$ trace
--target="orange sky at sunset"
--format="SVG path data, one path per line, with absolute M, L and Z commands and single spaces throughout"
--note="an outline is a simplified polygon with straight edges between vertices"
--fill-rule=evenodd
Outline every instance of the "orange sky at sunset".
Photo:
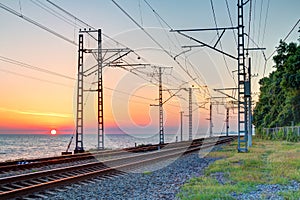
M 127 17 L 110 1 L 96 1 L 92 0 L 90 4 L 82 1 L 54 1 L 59 5 L 80 19 L 95 27 L 113 39 L 109 39 L 103 36 L 103 48 L 120 48 L 125 46 L 135 51 L 122 58 L 119 63 L 143 63 L 150 64 L 143 68 L 131 68 L 126 70 L 115 67 L 104 67 L 103 72 L 104 94 L 104 120 L 106 133 L 124 128 L 128 131 L 158 130 L 158 107 L 149 104 L 158 104 L 158 74 L 154 66 L 164 66 L 169 68 L 165 70 L 162 77 L 163 89 L 172 89 L 184 88 L 174 97 L 164 104 L 164 114 L 166 133 L 178 133 L 180 128 L 180 111 L 184 111 L 184 132 L 188 132 L 188 93 L 187 88 L 194 86 L 193 93 L 193 132 L 207 132 L 209 125 L 209 97 L 213 96 L 217 97 L 221 95 L 212 89 L 218 88 L 235 87 L 237 61 L 208 48 L 181 48 L 185 45 L 195 45 L 199 44 L 178 34 L 170 31 L 170 27 L 160 20 L 147 5 L 138 1 L 118 1 L 121 5 L 143 28 L 141 29 Z M 56 129 L 73 131 L 75 127 L 78 46 L 44 30 L 2 9 L 0 9 L 0 25 L 1 29 L 0 48 L 0 134 L 8 130 L 47 130 Z M 266 47 L 265 53 L 267 57 L 272 54 L 280 39 L 284 37 L 299 18 L 299 1 L 291 0 L 287 3 L 278 0 L 271 1 L 268 14 L 266 2 L 262 4 L 262 14 L 263 19 L 259 21 L 259 11 L 253 15 L 252 25 L 256 28 L 250 29 L 250 34 L 260 47 Z M 193 1 L 189 3 L 185 1 L 176 1 L 176 5 L 171 1 L 150 1 L 152 5 L 167 23 L 174 29 L 199 28 L 215 27 L 209 1 Z M 77 20 L 64 14 L 69 23 L 58 18 L 37 6 L 30 1 L 12 1 L 4 0 L 2 3 L 56 32 L 71 41 L 78 42 L 79 28 L 87 28 Z M 88 128 L 97 128 L 97 114 L 96 93 L 84 93 L 84 125 Z M 229 27 L 237 21 L 236 1 L 229 1 L 229 6 L 232 16 L 232 22 L 228 15 L 224 1 L 215 1 L 218 26 L 223 27 Z M 251 52 L 253 70 L 253 74 L 258 74 L 252 80 L 253 97 L 257 99 L 259 88 L 258 80 L 264 76 L 264 58 L 261 52 Z M 213 107 L 213 117 L 214 131 L 218 133 L 223 131 L 226 110 L 223 105 Z M 226 32 L 222 38 L 222 49 L 232 55 L 236 55 L 236 35 L 231 30 Z M 204 33 L 191 33 L 192 36 L 213 46 L 217 40 L 217 33 L 213 31 Z M 230 109 L 230 130 L 236 131 L 236 110 Z M 85 78 L 85 89 L 89 89 L 95 86 L 96 74 Z M 84 59 L 85 67 L 92 66 L 96 59 L 91 55 L 85 55 Z M 271 58 L 266 66 L 266 75 L 273 71 Z M 293 32 L 286 42 L 295 41 L 299 34 Z M 90 38 L 85 38 L 84 44 L 92 46 L 94 41 Z M 168 99 L 171 93 L 164 90 L 163 95 L 164 100 Z M 261 37 L 263 28 L 257 28 L 266 24 L 265 37 Z M 245 21 L 249 21 L 248 6 L 245 12 Z M 151 35 L 157 42 L 153 41 L 144 31 Z M 250 39 L 249 47 L 256 47 Z M 248 33 L 248 24 L 244 30 Z M 199 108 L 205 102 L 205 108 Z M 216 47 L 220 48 L 219 43 Z

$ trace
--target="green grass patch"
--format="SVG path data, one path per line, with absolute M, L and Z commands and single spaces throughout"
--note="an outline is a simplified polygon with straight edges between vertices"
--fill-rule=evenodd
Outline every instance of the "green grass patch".
M 241 193 L 249 191 L 251 188 L 251 186 L 244 187 L 243 183 L 233 184 L 230 183 L 220 184 L 219 183 L 215 178 L 211 177 L 198 177 L 200 178 L 195 178 L 190 180 L 189 183 L 184 185 L 181 192 L 178 196 L 181 199 L 187 200 L 194 199 L 208 199 L 206 200 L 213 199 L 229 199 L 227 200 L 235 199 L 229 194 L 234 192 L 237 193 Z
M 280 195 L 286 200 L 299 200 L 300 198 L 300 192 L 299 190 L 297 191 L 292 191 L 284 192 L 280 192 Z
M 145 171 L 144 170 L 143 175 L 151 175 L 153 173 L 150 171 Z
M 222 158 L 209 166 L 205 171 L 204 176 L 192 179 L 182 187 L 178 197 L 182 199 L 234 199 L 230 194 L 234 193 L 238 194 L 250 191 L 258 184 L 289 184 L 292 179 L 300 182 L 300 156 L 299 151 L 300 147 L 300 143 L 293 143 L 284 141 L 273 141 L 254 138 L 253 143 L 249 153 L 237 153 L 236 146 L 238 144 L 234 143 L 224 147 L 221 151 L 212 152 L 208 155 L 212 157 Z M 299 191 L 295 192 L 282 193 L 282 197 L 289 199 L 289 194 L 293 197 L 298 197 Z M 227 180 L 219 181 L 214 175 L 216 174 L 223 174 L 222 178 Z

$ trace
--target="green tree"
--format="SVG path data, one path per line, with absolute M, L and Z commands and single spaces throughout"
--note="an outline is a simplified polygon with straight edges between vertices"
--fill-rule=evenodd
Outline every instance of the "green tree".
M 295 124 L 300 123 L 300 45 L 292 42 L 288 44 L 282 41 L 281 40 L 279 46 L 277 50 L 277 55 L 274 56 L 273 59 L 275 63 L 274 68 L 276 69 L 267 77 L 263 78 L 259 81 L 260 87 L 260 93 L 259 100 L 254 110 L 253 123 L 258 129 L 263 128 L 279 126 L 289 126 L 292 120 Z

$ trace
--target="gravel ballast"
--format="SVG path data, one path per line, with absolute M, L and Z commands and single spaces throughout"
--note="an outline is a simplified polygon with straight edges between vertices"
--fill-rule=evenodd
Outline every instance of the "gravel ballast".
M 90 183 L 70 188 L 67 192 L 58 192 L 55 196 L 51 196 L 50 199 L 111 199 L 109 200 L 118 199 L 175 199 L 180 187 L 188 180 L 193 177 L 197 177 L 202 175 L 203 171 L 208 165 L 216 160 L 215 158 L 200 158 L 198 153 L 193 153 L 182 157 L 169 164 L 171 161 L 170 160 L 149 166 L 136 170 L 137 173 L 129 173 L 124 175 L 102 180 L 98 180 L 94 183 Z
M 213 162 L 217 160 L 217 158 L 201 157 L 203 156 L 197 153 L 192 153 L 173 160 L 171 159 L 134 170 L 127 174 L 106 179 L 93 179 L 91 183 L 77 184 L 68 187 L 68 190 L 64 191 L 55 191 L 54 195 L 49 196 L 49 199 L 100 199 L 110 199 L 108 200 L 121 199 L 139 200 L 148 199 L 154 200 L 163 199 L 177 199 L 176 194 L 180 193 L 180 187 L 186 182 L 192 178 L 202 176 L 205 169 L 208 166 Z M 285 199 L 280 196 L 280 192 L 293 191 L 297 191 L 300 187 L 300 182 L 293 181 L 287 185 L 281 185 L 277 184 L 271 185 L 258 185 L 250 192 L 243 194 L 232 193 L 231 196 L 235 199 L 245 199 L 249 200 L 264 199 Z M 222 174 L 214 174 L 220 184 L 224 184 L 226 181 Z

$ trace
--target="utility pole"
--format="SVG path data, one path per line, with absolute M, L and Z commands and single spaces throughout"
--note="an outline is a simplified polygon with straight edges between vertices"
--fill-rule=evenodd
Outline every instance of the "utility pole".
M 83 102 L 84 92 L 97 92 L 97 143 L 98 150 L 104 150 L 104 124 L 103 83 L 103 78 L 102 69 L 106 66 L 108 66 L 112 63 L 114 63 L 131 52 L 134 52 L 128 48 L 104 49 L 102 47 L 102 36 L 101 29 L 96 30 L 88 29 L 80 30 L 79 29 L 78 60 L 77 88 L 77 90 L 76 132 L 76 137 L 74 153 L 80 153 L 84 152 L 83 143 L 83 125 L 84 107 Z M 84 89 L 84 83 L 83 78 L 95 74 L 96 72 L 98 76 L 97 85 L 97 89 Z M 92 54 L 95 58 L 97 63 L 88 69 L 84 69 L 85 65 L 84 64 L 84 54 Z M 97 42 L 97 48 L 88 48 L 84 47 L 84 35 L 89 36 Z M 106 54 L 107 58 L 104 58 Z
M 83 34 L 79 34 L 79 41 L 78 48 L 79 46 L 78 53 L 78 65 L 77 84 L 77 102 L 76 121 L 76 134 L 75 139 L 76 137 L 75 148 L 74 153 L 80 153 L 84 152 L 83 143 L 83 77 L 84 79 L 83 72 L 83 50 L 84 52 L 83 45 Z
M 189 141 L 192 141 L 193 137 L 192 139 L 192 119 L 193 121 L 192 116 L 192 88 L 189 88 L 189 116 L 188 114 L 189 118 Z
M 180 114 L 180 118 L 181 124 L 180 128 L 181 128 L 180 134 L 181 138 L 181 143 L 183 140 L 183 113 L 185 112 L 181 111 Z
M 172 96 L 165 101 L 163 103 L 163 97 L 162 80 L 162 73 L 163 75 L 162 69 L 170 68 L 172 67 L 164 67 L 158 66 L 153 68 L 158 68 L 158 73 L 159 91 L 159 103 L 158 105 L 150 104 L 150 106 L 159 106 L 159 144 L 164 144 L 164 127 L 163 104 L 167 102 L 169 99 L 173 97 L 174 96 Z
M 209 127 L 210 137 L 214 136 L 213 135 L 213 131 L 212 128 L 213 130 L 212 116 L 212 101 L 210 104 L 210 115 L 209 119 L 210 123 L 210 129 Z
M 169 30 L 172 32 L 176 32 L 181 35 L 191 40 L 200 44 L 201 45 L 195 45 L 183 46 L 184 48 L 201 47 L 206 47 L 211 49 L 233 59 L 237 60 L 238 64 L 238 99 L 237 97 L 238 103 L 238 152 L 248 152 L 248 146 L 249 122 L 249 104 L 251 104 L 250 77 L 252 75 L 249 75 L 245 65 L 245 48 L 244 39 L 245 35 L 244 28 L 244 6 L 250 1 L 238 0 L 238 13 L 237 11 L 238 19 L 237 19 L 238 23 L 237 27 L 219 27 L 213 28 L 195 29 L 191 29 Z M 221 49 L 217 48 L 217 45 L 221 39 L 224 34 L 226 30 L 230 30 L 233 29 L 237 29 L 237 38 L 238 42 L 237 51 L 237 57 L 230 54 L 226 52 Z M 188 35 L 184 32 L 214 31 L 218 31 L 222 29 L 222 32 L 219 36 L 215 44 L 211 45 L 193 37 L 193 36 Z
M 209 118 L 206 118 L 206 120 L 209 120 L 209 137 L 212 137 L 213 135 L 213 129 L 212 114 L 212 104 L 214 103 L 210 102 L 210 106 L 209 109 L 210 107 L 209 112 Z M 212 96 L 211 100 L 213 98 Z
M 251 96 L 249 93 L 249 85 L 250 83 L 248 79 L 247 81 L 247 75 L 245 63 L 245 52 L 244 35 L 245 37 L 244 28 L 244 9 L 243 11 L 244 5 L 244 0 L 238 0 L 238 56 L 238 110 L 238 152 L 248 152 L 248 132 L 249 130 L 248 125 L 249 127 L 248 115 L 249 109 L 248 105 L 249 101 L 249 96 Z
M 98 150 L 103 150 L 104 148 L 104 123 L 103 104 L 103 78 L 102 73 L 103 65 L 102 67 L 103 62 L 102 55 L 102 36 L 101 29 L 98 29 L 98 43 L 97 56 L 98 74 L 98 86 L 97 90 L 98 96 L 98 127 L 97 131 L 98 139 Z
M 188 131 L 189 135 L 189 141 L 192 141 L 193 139 L 193 113 L 197 108 L 193 110 L 193 102 L 192 93 L 193 89 L 198 89 L 196 88 L 192 85 L 192 87 L 186 88 L 180 88 L 185 90 L 188 91 L 188 97 L 189 95 L 188 104 L 189 104 L 188 109 L 189 110 L 188 115 L 184 115 L 187 117 L 188 117 L 188 125 L 189 133 Z M 201 108 L 200 105 L 199 108 Z
M 249 89 L 248 106 L 249 106 L 248 111 L 249 109 L 248 116 L 249 116 L 248 119 L 249 123 L 248 138 L 248 147 L 251 147 L 252 145 L 252 105 L 251 88 L 251 59 L 249 56 L 248 64 L 248 68 L 249 84 Z
M 97 100 L 98 98 L 97 105 L 98 110 L 97 113 L 97 136 L 98 150 L 104 149 L 104 126 L 103 103 L 103 86 L 102 67 L 103 69 L 102 62 L 103 62 L 102 57 L 102 46 L 101 29 L 95 30 L 88 29 L 90 30 L 83 29 L 85 30 L 80 30 L 79 40 L 79 44 L 78 69 L 78 76 L 77 99 L 77 110 L 76 137 L 76 141 L 74 153 L 80 153 L 84 152 L 83 143 L 83 92 L 97 92 Z M 92 53 L 96 54 L 96 59 L 97 63 L 95 66 L 97 67 L 96 71 L 98 75 L 97 89 L 93 90 L 84 90 L 83 83 L 83 76 L 89 76 L 84 73 L 87 71 L 83 71 L 83 57 L 84 53 Z M 97 38 L 93 37 L 97 42 L 97 49 L 90 49 L 84 48 L 83 41 L 83 33 L 86 33 L 90 35 L 97 32 Z
M 160 144 L 164 144 L 164 129 L 163 112 L 163 108 L 162 91 L 162 70 L 160 66 L 159 68 L 159 142 Z
M 229 107 L 226 107 L 226 136 L 229 136 Z
M 209 120 L 209 136 L 212 137 L 213 137 L 213 126 L 214 128 L 213 121 L 213 117 L 212 119 L 213 111 L 213 105 L 226 105 L 226 97 L 209 97 L 211 98 L 206 98 L 209 100 L 210 104 L 209 109 L 210 107 L 209 112 L 209 118 L 206 118 L 206 120 Z M 217 101 L 212 101 L 217 99 L 222 99 L 222 101 L 221 102 Z M 216 90 L 215 88 L 214 90 Z
M 252 74 L 251 73 L 251 57 L 248 57 L 248 72 L 247 80 L 248 84 L 247 91 L 247 96 L 248 114 L 248 118 L 247 118 L 249 123 L 248 126 L 248 142 L 247 146 L 250 147 L 252 146 L 252 136 L 253 132 L 252 127 L 252 99 L 251 78 Z M 248 56 L 248 51 L 257 50 L 265 50 L 265 48 L 261 48 L 257 47 L 258 48 L 246 48 L 247 53 L 246 55 Z

